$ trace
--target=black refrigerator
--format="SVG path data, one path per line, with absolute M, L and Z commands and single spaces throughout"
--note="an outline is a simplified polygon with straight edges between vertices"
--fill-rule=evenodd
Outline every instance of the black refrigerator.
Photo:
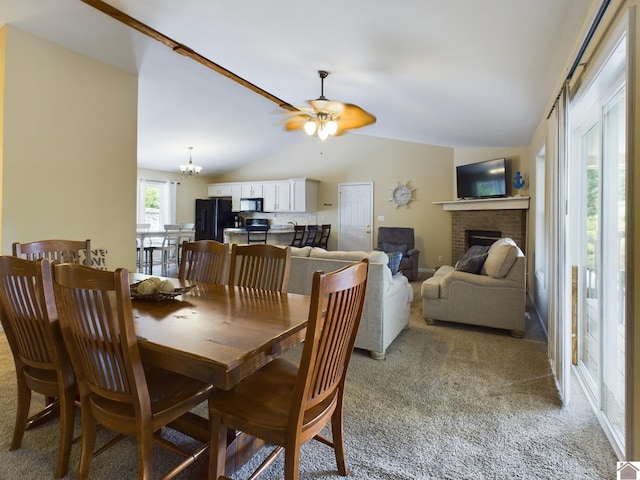
M 232 213 L 232 201 L 227 199 L 219 198 L 211 198 L 209 199 L 196 199 L 195 226 L 195 240 L 215 240 L 221 243 L 224 243 L 224 228 L 233 227 L 234 221 L 234 216 Z

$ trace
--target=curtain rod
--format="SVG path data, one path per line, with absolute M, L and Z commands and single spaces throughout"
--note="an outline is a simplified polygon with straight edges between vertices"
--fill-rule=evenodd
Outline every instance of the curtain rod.
M 593 38 L 596 30 L 600 24 L 608 7 L 610 6 L 611 0 L 603 0 L 585 37 L 579 49 L 560 90 L 546 118 L 548 120 L 553 112 L 556 104 L 562 93 L 568 81 L 572 78 L 574 73 L 581 64 L 581 60 L 589 44 Z
M 168 180 L 159 180 L 153 179 L 139 178 L 139 181 L 146 181 L 160 183 L 169 183 L 169 184 L 173 183 L 177 185 L 180 185 L 180 182 L 176 181 Z

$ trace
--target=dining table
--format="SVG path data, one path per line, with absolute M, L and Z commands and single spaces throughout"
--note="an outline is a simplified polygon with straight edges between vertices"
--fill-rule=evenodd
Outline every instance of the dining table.
M 180 295 L 161 298 L 132 295 L 133 316 L 141 355 L 145 362 L 209 383 L 220 389 L 230 389 L 273 359 L 304 340 L 311 296 L 222 285 L 216 285 L 171 279 Z M 247 462 L 265 443 L 239 432 L 236 436 L 230 439 L 227 448 L 227 476 Z M 204 441 L 209 441 L 209 429 L 205 419 L 192 415 L 182 425 L 178 422 L 177 427 Z M 133 272 L 130 281 L 134 285 L 150 276 Z M 206 472 L 201 472 L 197 478 L 207 478 Z

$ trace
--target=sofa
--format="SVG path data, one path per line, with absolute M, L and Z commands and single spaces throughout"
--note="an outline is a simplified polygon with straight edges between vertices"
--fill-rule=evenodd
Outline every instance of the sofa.
M 290 247 L 292 251 L 288 287 L 288 293 L 311 294 L 313 272 L 320 270 L 328 273 L 367 258 L 370 262 L 363 315 L 355 343 L 355 348 L 368 350 L 374 359 L 384 359 L 387 348 L 404 328 L 408 328 L 410 315 L 410 305 L 413 298 L 413 290 L 406 277 L 400 274 L 392 275 L 388 265 L 389 258 L 384 252 L 330 251 L 316 247 Z
M 405 275 L 409 281 L 413 281 L 417 279 L 418 273 L 418 268 L 420 251 L 415 248 L 415 242 L 414 229 L 409 227 L 379 227 L 377 238 L 377 250 L 383 251 L 388 254 L 391 253 L 401 253 L 402 255 L 399 266 L 399 271 Z
M 423 316 L 429 325 L 436 321 L 447 321 L 509 330 L 512 336 L 520 338 L 524 335 L 526 294 L 525 290 L 525 255 L 511 238 L 501 238 L 484 250 L 471 248 L 455 266 L 446 265 L 437 269 L 434 275 L 423 282 L 421 288 L 421 295 L 423 299 Z

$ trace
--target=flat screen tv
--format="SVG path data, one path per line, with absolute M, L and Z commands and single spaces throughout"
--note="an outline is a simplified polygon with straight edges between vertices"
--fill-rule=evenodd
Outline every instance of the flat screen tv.
M 508 159 L 502 158 L 464 165 L 460 165 L 456 167 L 457 198 L 462 199 L 494 198 L 507 196 L 508 181 L 510 178 L 510 164 Z

